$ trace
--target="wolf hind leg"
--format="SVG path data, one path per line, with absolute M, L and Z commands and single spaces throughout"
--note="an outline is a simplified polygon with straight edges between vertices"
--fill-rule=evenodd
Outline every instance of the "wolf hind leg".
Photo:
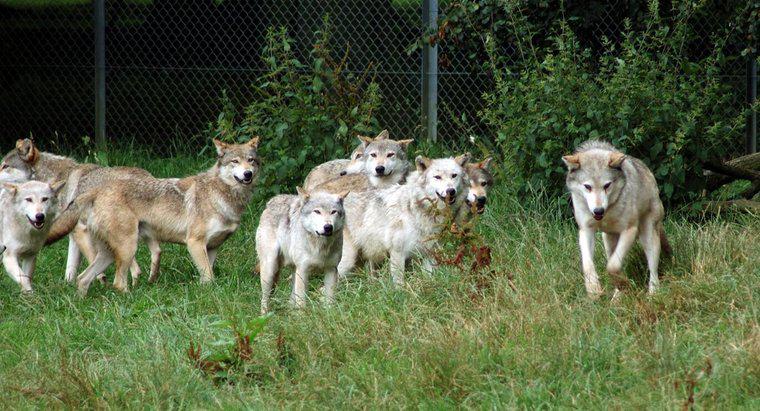
M 661 227 L 651 221 L 646 221 L 642 226 L 639 233 L 639 241 L 646 255 L 648 269 L 649 273 L 648 290 L 649 295 L 654 294 L 659 286 L 659 276 L 658 269 L 661 250 L 661 240 L 660 235 Z

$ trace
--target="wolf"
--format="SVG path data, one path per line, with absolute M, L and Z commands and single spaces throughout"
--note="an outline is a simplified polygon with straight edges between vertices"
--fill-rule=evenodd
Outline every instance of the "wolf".
M 653 294 L 659 285 L 658 270 L 661 248 L 669 253 L 670 247 L 663 229 L 664 208 L 659 196 L 659 191 L 654 176 L 642 161 L 624 154 L 607 142 L 589 140 L 580 145 L 575 152 L 562 158 L 567 168 L 566 185 L 571 193 L 575 219 L 579 228 L 579 243 L 586 290 L 590 297 L 596 298 L 603 292 L 593 262 L 595 232 L 602 231 L 608 270 L 615 285 L 614 297 L 618 296 L 621 288 L 628 283 L 621 271 L 624 258 L 637 238 L 643 247 L 646 256 L 649 273 L 648 292 Z
M 434 243 L 434 236 L 442 230 L 447 211 L 453 210 L 462 204 L 467 193 L 467 179 L 464 168 L 469 156 L 462 155 L 455 158 L 430 159 L 420 156 L 415 159 L 416 171 L 415 178 L 402 185 L 349 194 L 343 204 L 346 211 L 342 256 L 338 268 L 339 278 L 345 278 L 360 258 L 372 264 L 379 264 L 390 256 L 390 268 L 393 282 L 397 287 L 404 284 L 405 262 L 414 256 L 421 255 L 425 270 L 432 270 L 432 262 L 428 254 Z
M 324 297 L 327 302 L 332 302 L 337 282 L 337 266 L 340 260 L 342 247 L 342 232 L 345 215 L 343 204 L 347 192 L 336 195 L 320 192 L 309 193 L 298 187 L 298 195 L 279 195 L 269 200 L 260 220 L 256 233 L 256 247 L 259 263 L 260 279 L 262 288 L 261 313 L 267 314 L 273 287 L 277 281 L 279 271 L 283 266 L 291 265 L 295 266 L 295 272 L 291 303 L 298 307 L 304 307 L 309 276 L 316 272 L 323 272 L 325 276 Z
M 35 179 L 50 183 L 63 180 L 66 186 L 57 194 L 59 207 L 65 207 L 76 198 L 94 188 L 115 180 L 148 178 L 152 177 L 146 170 L 130 167 L 103 167 L 93 164 L 79 163 L 70 158 L 40 151 L 32 139 L 18 139 L 15 148 L 5 156 L 0 164 L 0 181 L 23 182 Z M 82 252 L 90 263 L 95 258 L 89 235 L 84 226 L 78 226 L 71 234 L 69 244 L 65 280 L 71 283 L 75 280 Z M 157 244 L 148 244 L 151 249 L 152 271 L 155 262 L 160 258 L 160 249 Z M 133 278 L 139 277 L 141 271 L 135 260 L 131 268 Z M 53 226 L 71 224 L 59 218 L 53 222 Z
M 125 270 L 134 258 L 139 237 L 144 236 L 159 242 L 186 244 L 194 263 L 200 274 L 201 283 L 210 283 L 213 279 L 213 267 L 218 249 L 239 226 L 241 217 L 253 193 L 254 182 L 260 168 L 260 161 L 257 151 L 259 137 L 242 144 L 228 144 L 214 139 L 218 157 L 212 169 L 184 178 L 127 180 L 113 181 L 78 198 L 64 213 L 72 213 L 87 226 L 95 241 L 96 257 L 78 278 L 78 293 L 85 295 L 94 277 L 114 262 L 116 267 L 114 289 L 128 291 Z M 74 225 L 70 224 L 55 233 L 51 232 L 50 237 L 65 235 Z
M 469 186 L 467 196 L 465 200 L 464 206 L 459 209 L 457 216 L 456 222 L 463 225 L 470 221 L 476 212 L 479 215 L 484 213 L 487 200 L 488 192 L 493 185 L 494 181 L 493 175 L 490 170 L 490 165 L 493 158 L 489 157 L 482 161 L 475 163 L 466 163 L 465 169 L 469 182 Z
M 345 191 L 357 192 L 377 188 L 382 188 L 405 183 L 410 166 L 406 156 L 406 149 L 413 140 L 390 140 L 387 130 L 383 130 L 375 139 L 359 136 L 365 147 L 360 171 L 356 173 L 344 173 L 340 176 L 326 181 L 306 189 L 338 193 Z
M 361 173 L 364 167 L 363 156 L 366 143 L 362 141 L 352 152 L 349 159 L 336 159 L 321 164 L 312 169 L 307 176 L 304 182 L 304 190 L 312 190 L 317 186 L 327 181 L 349 174 Z
M 29 181 L 21 184 L 4 183 L 4 191 L 0 199 L 0 218 L 2 225 L 0 232 L 0 249 L 4 250 L 2 257 L 3 264 L 7 273 L 20 285 L 23 292 L 33 292 L 31 283 L 34 272 L 37 255 L 43 246 L 48 232 L 57 212 L 56 196 L 64 185 L 63 180 L 52 184 L 35 181 Z

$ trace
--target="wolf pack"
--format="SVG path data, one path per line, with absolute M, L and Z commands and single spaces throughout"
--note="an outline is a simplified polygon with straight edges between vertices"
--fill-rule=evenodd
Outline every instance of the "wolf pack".
M 252 197 L 261 168 L 258 136 L 240 144 L 213 140 L 217 156 L 212 168 L 187 177 L 158 178 L 136 167 L 104 167 L 41 151 L 30 138 L 17 141 L 14 149 L 2 158 L 0 177 L 0 251 L 5 272 L 26 292 L 31 292 L 36 259 L 43 248 L 68 236 L 68 250 L 64 281 L 76 284 L 79 295 L 85 296 L 94 279 L 105 284 L 105 270 L 114 265 L 113 289 L 124 292 L 137 283 L 143 271 L 135 258 L 139 243 L 144 243 L 150 252 L 149 284 L 159 279 L 162 243 L 185 244 L 203 283 L 213 283 L 215 262 L 220 247 L 237 230 Z M 466 227 L 486 211 L 488 192 L 494 184 L 491 157 L 478 162 L 468 154 L 439 158 L 418 156 L 411 162 L 406 155 L 412 140 L 393 140 L 386 129 L 374 138 L 359 136 L 359 143 L 348 159 L 334 159 L 312 169 L 294 194 L 281 194 L 269 199 L 260 217 L 254 238 L 261 289 L 261 313 L 269 313 L 272 294 L 282 268 L 293 267 L 290 303 L 297 308 L 306 305 L 310 276 L 323 275 L 322 299 L 325 304 L 333 303 L 339 283 L 363 267 L 373 273 L 386 263 L 393 285 L 403 288 L 408 265 L 417 263 L 423 272 L 433 273 L 437 262 L 433 258 L 441 232 L 453 226 Z M 613 299 L 628 285 L 622 270 L 624 257 L 638 239 L 646 255 L 649 274 L 648 292 L 654 293 L 659 285 L 658 270 L 661 251 L 670 251 L 662 226 L 664 211 L 654 177 L 642 161 L 624 154 L 606 142 L 590 140 L 562 158 L 567 168 L 566 185 L 572 197 L 574 214 L 579 230 L 579 243 L 586 293 L 596 299 L 603 293 L 593 259 L 596 232 L 602 232 L 608 270 L 615 288 Z M 88 261 L 80 274 L 81 255 Z

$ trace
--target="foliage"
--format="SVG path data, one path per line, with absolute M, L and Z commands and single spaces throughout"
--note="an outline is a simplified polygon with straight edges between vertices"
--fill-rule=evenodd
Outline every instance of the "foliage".
M 744 113 L 731 104 L 731 93 L 718 76 L 724 59 L 721 40 L 706 58 L 697 59 L 684 57 L 681 49 L 693 35 L 686 28 L 688 16 L 695 12 L 685 7 L 675 22 L 666 25 L 660 17 L 657 2 L 652 1 L 647 28 L 636 32 L 627 23 L 621 44 L 605 43 L 604 53 L 597 56 L 588 48 L 583 48 L 568 25 L 562 24 L 541 57 L 527 58 L 519 71 L 500 64 L 493 40 L 488 42 L 496 81 L 495 91 L 488 94 L 482 116 L 497 132 L 497 144 L 508 159 L 515 185 L 522 194 L 536 187 L 544 187 L 550 195 L 562 195 L 565 171 L 559 158 L 587 139 L 601 139 L 609 141 L 626 152 L 645 161 L 652 169 L 660 184 L 662 199 L 672 204 L 695 200 L 703 186 L 701 162 L 708 159 L 721 158 L 727 154 L 732 142 L 741 141 Z
M 355 144 L 357 134 L 371 134 L 379 129 L 374 113 L 379 104 L 379 89 L 369 76 L 370 68 L 357 75 L 346 68 L 348 49 L 339 62 L 332 58 L 331 50 L 327 47 L 329 40 L 329 22 L 325 18 L 325 28 L 315 35 L 319 38 L 309 54 L 308 65 L 299 60 L 285 29 L 269 30 L 263 56 L 268 71 L 254 84 L 255 98 L 245 109 L 242 118 L 238 118 L 235 108 L 225 96 L 224 109 L 209 131 L 215 137 L 230 141 L 247 139 L 256 135 L 263 136 L 259 152 L 263 158 L 260 185 L 262 193 L 266 195 L 290 191 L 304 179 L 306 170 L 319 163 L 332 159 L 346 157 Z

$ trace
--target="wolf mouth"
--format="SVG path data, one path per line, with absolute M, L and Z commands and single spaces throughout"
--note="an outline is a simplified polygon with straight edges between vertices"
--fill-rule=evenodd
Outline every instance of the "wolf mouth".
M 245 179 L 241 179 L 236 176 L 235 177 L 236 181 L 237 181 L 242 184 L 247 185 L 251 184 L 253 180 L 253 178 Z
M 36 229 L 38 230 L 42 229 L 44 225 L 44 221 L 40 222 L 38 221 L 34 221 L 27 216 L 27 218 L 32 226 Z
M 453 205 L 455 203 L 456 199 L 456 197 L 454 196 L 443 196 L 440 194 L 436 193 L 440 199 L 449 205 Z

